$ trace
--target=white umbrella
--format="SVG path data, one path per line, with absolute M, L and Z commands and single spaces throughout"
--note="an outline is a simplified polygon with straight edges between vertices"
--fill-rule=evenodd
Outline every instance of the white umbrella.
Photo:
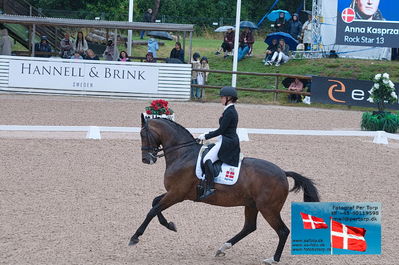
M 222 27 L 218 27 L 215 31 L 216 32 L 227 32 L 229 29 L 233 30 L 236 28 L 233 26 L 220 26 Z

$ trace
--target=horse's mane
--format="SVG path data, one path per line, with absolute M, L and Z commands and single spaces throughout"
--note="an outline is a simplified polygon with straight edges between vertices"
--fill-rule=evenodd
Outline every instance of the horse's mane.
M 184 127 L 178 123 L 169 119 L 163 118 L 156 118 L 153 120 L 157 120 L 168 123 L 170 125 L 179 132 L 181 132 L 186 135 L 190 137 L 190 139 L 194 139 L 193 135 Z

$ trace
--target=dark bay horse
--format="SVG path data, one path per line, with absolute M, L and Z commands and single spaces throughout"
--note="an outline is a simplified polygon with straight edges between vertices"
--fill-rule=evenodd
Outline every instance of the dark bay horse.
M 263 261 L 268 264 L 275 264 L 280 261 L 282 252 L 290 231 L 281 219 L 280 213 L 289 192 L 287 177 L 294 178 L 294 186 L 291 191 L 304 190 L 304 202 L 319 202 L 318 191 L 311 180 L 294 172 L 287 172 L 268 161 L 252 158 L 244 158 L 240 171 L 240 175 L 236 184 L 231 186 L 215 184 L 216 193 L 202 202 L 209 204 L 228 207 L 237 206 L 245 206 L 245 221 L 243 229 L 236 235 L 228 241 L 216 252 L 216 256 L 225 256 L 225 250 L 231 247 L 256 229 L 257 216 L 259 211 L 276 232 L 279 238 L 278 246 L 273 257 Z M 142 115 L 142 128 L 140 133 L 142 144 L 142 162 L 148 164 L 156 163 L 158 152 L 163 151 L 166 161 L 166 168 L 164 176 L 164 184 L 167 192 L 153 199 L 152 209 L 148 213 L 144 221 L 131 238 L 129 245 L 134 245 L 138 243 L 141 236 L 152 219 L 157 216 L 161 224 L 170 230 L 176 231 L 176 227 L 172 222 L 168 222 L 161 212 L 177 203 L 187 200 L 195 201 L 197 197 L 196 190 L 199 181 L 195 174 L 195 168 L 198 154 L 201 146 L 185 128 L 175 122 L 165 119 L 155 119 L 145 120 Z

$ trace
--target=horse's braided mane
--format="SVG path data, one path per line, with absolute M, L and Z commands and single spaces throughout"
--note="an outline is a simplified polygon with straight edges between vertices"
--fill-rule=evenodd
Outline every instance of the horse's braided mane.
M 184 127 L 178 123 L 169 119 L 163 118 L 155 118 L 155 120 L 159 120 L 164 121 L 168 123 L 173 127 L 178 130 L 182 131 L 189 136 L 190 136 L 190 138 L 194 139 L 193 135 Z

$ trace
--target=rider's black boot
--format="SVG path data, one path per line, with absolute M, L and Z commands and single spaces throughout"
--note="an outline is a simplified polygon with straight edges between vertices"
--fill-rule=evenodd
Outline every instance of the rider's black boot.
M 202 200 L 203 200 L 210 196 L 214 194 L 215 191 L 214 186 L 214 179 L 215 175 L 212 161 L 208 159 L 205 163 L 204 166 L 206 183 L 203 194 L 201 195 L 199 199 Z

